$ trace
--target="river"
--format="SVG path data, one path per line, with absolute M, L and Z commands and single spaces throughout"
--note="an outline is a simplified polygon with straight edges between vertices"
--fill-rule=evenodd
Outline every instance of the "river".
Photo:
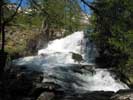
M 40 50 L 38 50 L 37 56 L 33 56 L 21 58 L 18 59 L 13 61 L 16 65 L 26 65 L 29 69 L 42 71 L 44 73 L 44 77 L 43 82 L 51 82 L 61 85 L 64 90 L 69 91 L 81 92 L 86 91 L 113 91 L 115 92 L 121 89 L 128 89 L 128 86 L 120 81 L 119 79 L 116 80 L 115 75 L 111 74 L 108 70 L 109 69 L 101 68 L 97 68 L 94 61 L 95 61 L 95 57 L 98 56 L 95 46 L 88 37 L 83 31 L 77 31 L 79 32 L 74 32 L 74 33 L 63 38 L 54 40 L 49 42 L 47 47 L 43 48 Z M 73 57 L 74 53 L 76 56 L 76 58 Z

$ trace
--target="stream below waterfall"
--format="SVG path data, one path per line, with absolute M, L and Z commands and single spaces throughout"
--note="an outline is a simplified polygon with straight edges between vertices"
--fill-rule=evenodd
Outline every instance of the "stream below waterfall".
M 64 90 L 69 91 L 81 92 L 84 91 L 113 91 L 115 92 L 121 89 L 128 89 L 128 86 L 120 81 L 119 79 L 115 80 L 115 75 L 111 74 L 107 69 L 100 68 L 96 68 L 94 62 L 95 58 L 98 54 L 96 50 L 95 45 L 88 39 L 87 35 L 83 31 L 79 31 L 72 34 L 66 37 L 59 39 L 54 40 L 49 42 L 47 47 L 38 51 L 38 55 L 34 56 L 27 57 L 21 58 L 18 59 L 13 61 L 14 64 L 19 65 L 24 65 L 28 67 L 29 69 L 34 70 L 42 71 L 44 73 L 44 77 L 43 82 L 53 82 L 60 85 Z

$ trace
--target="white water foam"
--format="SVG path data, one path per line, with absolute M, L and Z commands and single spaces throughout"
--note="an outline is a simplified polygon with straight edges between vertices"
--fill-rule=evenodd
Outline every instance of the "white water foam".
M 20 65 L 26 65 L 30 68 L 43 71 L 45 76 L 47 75 L 53 78 L 52 81 L 57 83 L 64 87 L 69 89 L 72 88 L 78 91 L 80 90 L 93 91 L 102 91 L 100 90 L 107 91 L 115 91 L 115 92 L 121 89 L 128 89 L 128 86 L 120 81 L 121 80 L 115 80 L 114 78 L 107 69 L 93 68 L 94 73 L 93 73 L 90 71 L 89 70 L 86 74 L 86 70 L 83 70 L 76 66 L 80 66 L 72 58 L 72 53 L 74 53 L 78 54 L 82 56 L 84 60 L 82 64 L 83 65 L 88 65 L 88 67 L 91 63 L 93 67 L 93 64 L 90 62 L 92 62 L 97 54 L 96 53 L 95 46 L 91 43 L 89 41 L 86 37 L 85 39 L 85 35 L 83 31 L 79 32 L 76 32 L 66 37 L 59 39 L 54 40 L 50 42 L 49 43 L 47 48 L 42 49 L 38 51 L 38 55 L 36 56 L 21 58 L 17 60 L 14 61 L 15 64 Z M 50 81 L 52 80 L 44 78 L 43 82 Z

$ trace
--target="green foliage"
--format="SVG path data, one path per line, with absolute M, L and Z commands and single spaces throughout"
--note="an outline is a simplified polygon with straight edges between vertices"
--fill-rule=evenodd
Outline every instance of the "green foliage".
M 29 14 L 25 14 L 22 13 L 18 14 L 18 15 L 15 19 L 13 23 L 14 24 L 18 25 L 19 28 L 19 25 L 21 29 L 21 27 L 24 28 L 29 29 L 29 30 L 33 28 L 40 28 L 41 26 L 42 21 L 42 17 L 35 15 L 37 16 L 31 17 L 33 16 Z
M 28 46 L 33 45 L 31 41 L 37 42 L 40 37 L 45 40 L 46 36 L 43 35 L 45 34 L 41 34 L 40 30 L 42 29 L 43 23 L 44 25 L 44 29 L 47 23 L 48 25 L 48 29 L 51 33 L 51 30 L 54 30 L 55 34 L 57 31 L 57 33 L 63 30 L 63 32 L 66 31 L 63 34 L 63 36 L 67 35 L 75 31 L 82 29 L 82 28 L 80 25 L 80 20 L 82 16 L 81 12 L 82 12 L 78 3 L 76 0 L 34 0 L 34 1 L 36 2 L 32 2 L 33 0 L 28 0 L 30 1 L 27 1 L 29 5 L 28 6 L 24 8 L 22 6 L 21 10 L 19 10 L 13 20 L 9 23 L 8 27 L 6 27 L 6 44 L 5 48 L 7 52 L 12 55 L 15 56 L 13 55 L 23 56 L 28 55 L 33 53 L 34 52 L 30 51 Z M 13 4 L 9 1 L 11 0 L 5 0 L 7 1 L 5 6 L 4 7 L 4 16 L 5 20 L 15 13 L 15 9 L 9 8 L 8 6 Z M 1 36 L 0 38 L 1 40 Z
M 132 50 L 133 50 L 132 46 L 133 42 L 132 43 L 133 37 L 133 14 L 133 1 L 129 0 L 94 0 L 94 4 L 95 6 L 99 11 L 99 13 L 95 13 L 93 16 L 93 26 L 95 30 L 94 31 L 92 35 L 97 47 L 99 53 L 99 57 L 97 57 L 96 62 L 102 67 L 115 67 L 123 72 L 130 67 L 132 67 L 132 61 L 133 63 L 132 56 L 133 58 Z M 128 68 L 125 66 L 128 65 Z
M 11 26 L 13 27 L 9 26 L 11 27 L 7 28 L 9 30 L 7 34 L 6 40 L 6 44 L 5 48 L 6 52 L 8 52 L 10 55 L 12 59 L 17 59 L 15 58 L 26 56 L 35 54 L 33 53 L 36 52 L 36 48 L 30 48 L 33 46 L 37 44 L 38 39 L 40 35 L 38 31 L 34 29 L 30 30 L 27 28 L 28 29 L 24 28 L 18 28 Z M 32 40 L 36 40 L 37 41 L 29 42 Z
M 67 29 L 65 30 L 71 32 L 77 30 L 80 26 L 80 20 L 81 10 L 77 1 L 76 0 L 70 1 L 72 0 L 65 1 L 67 0 L 44 0 L 46 1 L 42 0 L 36 0 L 36 4 L 33 2 L 31 2 L 31 8 L 34 9 L 35 9 L 35 13 L 42 17 L 43 18 L 42 23 L 42 24 L 44 23 L 43 20 L 48 24 L 51 29 L 57 29 L 55 30 L 63 29 Z

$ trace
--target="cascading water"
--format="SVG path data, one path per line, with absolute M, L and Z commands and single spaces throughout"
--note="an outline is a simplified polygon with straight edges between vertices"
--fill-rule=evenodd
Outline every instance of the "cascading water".
M 69 90 L 74 90 L 78 92 L 85 91 L 102 91 L 100 90 L 109 91 L 117 91 L 120 89 L 127 89 L 128 87 L 127 85 L 121 82 L 119 81 L 121 80 L 115 80 L 113 75 L 106 69 L 96 68 L 94 67 L 94 63 L 91 63 L 94 61 L 95 57 L 97 54 L 95 47 L 89 40 L 84 33 L 84 32 L 80 31 L 82 32 L 76 32 L 64 38 L 54 40 L 54 41 L 49 42 L 48 47 L 44 49 L 39 50 L 37 56 L 34 56 L 22 58 L 18 59 L 13 62 L 17 65 L 27 65 L 28 67 L 29 68 L 42 71 L 44 72 L 44 78 L 43 82 L 53 82 L 62 86 L 64 89 Z M 73 59 L 72 55 L 75 54 L 80 58 L 82 57 L 83 61 L 79 61 L 80 63 L 79 65 L 78 62 L 74 62 L 79 59 L 77 58 L 76 58 Z

